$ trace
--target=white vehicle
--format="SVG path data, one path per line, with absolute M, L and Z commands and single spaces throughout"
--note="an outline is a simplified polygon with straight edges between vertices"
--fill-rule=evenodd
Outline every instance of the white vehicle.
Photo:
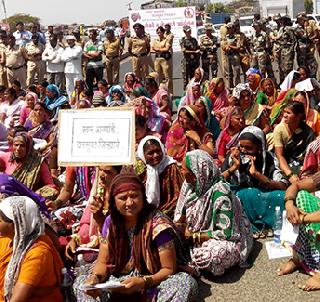
M 251 38 L 254 34 L 254 29 L 252 26 L 254 18 L 254 16 L 244 16 L 239 18 L 240 28 L 241 32 L 244 33 L 247 38 Z
M 307 16 L 315 21 L 316 21 L 317 24 L 320 25 L 320 14 L 308 14 Z
M 206 31 L 204 26 L 200 26 L 198 27 L 197 28 L 197 38 L 199 44 L 200 42 L 200 38 L 206 34 Z M 216 37 L 218 42 L 219 44 L 220 42 L 220 31 L 215 29 L 213 25 L 213 28 L 212 35 Z

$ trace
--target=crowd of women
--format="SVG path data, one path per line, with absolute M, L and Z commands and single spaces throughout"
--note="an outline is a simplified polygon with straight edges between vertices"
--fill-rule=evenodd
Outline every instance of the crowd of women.
M 247 82 L 239 84 L 230 92 L 226 90 L 224 79 L 203 80 L 203 69 L 198 68 L 181 98 L 173 100 L 165 87 L 158 84 L 156 75 L 150 74 L 142 84 L 132 72 L 125 75 L 123 85 L 108 86 L 104 80 L 98 82 L 93 94 L 87 90 L 83 81 L 77 81 L 71 99 L 66 98 L 55 85 L 44 82 L 21 91 L 18 81 L 11 89 L 0 88 L 0 235 L 0 297 L 6 301 L 61 301 L 73 298 L 79 301 L 123 301 L 129 297 L 131 301 L 197 301 L 198 279 L 204 272 L 216 276 L 221 275 L 234 266 L 247 267 L 254 239 L 273 237 L 274 208 L 286 209 L 289 222 L 299 225 L 299 236 L 293 248 L 293 258 L 278 268 L 277 275 L 286 275 L 301 267 L 311 276 L 303 287 L 304 291 L 320 289 L 319 263 L 320 259 L 320 211 L 317 193 L 320 188 L 320 142 L 317 138 L 320 133 L 320 116 L 318 112 L 320 96 L 320 84 L 314 79 L 309 78 L 304 67 L 289 73 L 278 89 L 272 78 L 263 78 L 256 69 L 251 69 L 247 75 Z M 59 167 L 57 162 L 58 138 L 58 110 L 72 108 L 80 110 L 84 108 L 130 106 L 135 108 L 136 160 L 134 166 Z M 106 292 L 92 286 L 109 281 L 116 281 L 117 287 Z M 66 275 L 74 277 L 73 289 L 68 291 L 65 282 Z M 178 109 L 176 116 L 172 111 L 174 102 Z

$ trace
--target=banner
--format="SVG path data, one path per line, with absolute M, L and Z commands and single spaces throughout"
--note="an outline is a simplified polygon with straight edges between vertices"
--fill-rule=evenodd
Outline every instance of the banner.
M 107 108 L 67 110 L 59 110 L 59 127 L 58 136 L 59 140 L 58 157 L 58 162 L 60 166 L 88 166 L 133 164 L 135 159 L 135 112 L 133 107 L 120 107 L 116 108 Z
M 150 34 L 152 44 L 153 39 L 157 38 L 156 30 L 158 26 L 163 26 L 163 28 L 165 24 L 171 24 L 171 31 L 174 36 L 173 47 L 173 51 L 181 51 L 180 44 L 180 40 L 184 37 L 183 26 L 187 25 L 191 27 L 192 31 L 192 36 L 197 38 L 196 13 L 195 7 L 180 7 L 178 8 L 149 9 L 145 10 L 132 10 L 129 17 L 130 23 L 130 28 L 131 34 L 134 34 L 133 25 L 136 23 L 140 23 L 145 26 L 145 30 L 147 34 Z

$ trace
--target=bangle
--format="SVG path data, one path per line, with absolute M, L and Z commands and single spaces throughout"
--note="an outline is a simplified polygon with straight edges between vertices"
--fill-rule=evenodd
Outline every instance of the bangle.
M 304 220 L 307 214 L 305 214 L 303 215 L 301 220 L 302 224 L 305 224 L 305 221 Z
M 152 287 L 153 285 L 153 280 L 151 276 L 142 276 L 143 279 L 145 284 L 144 287 L 146 289 L 148 289 Z
M 284 199 L 284 203 L 289 202 L 287 201 L 291 201 L 295 202 L 295 198 L 291 197 L 287 197 Z
M 192 240 L 194 245 L 196 242 L 196 233 L 193 233 L 192 236 Z
M 294 172 L 290 172 L 290 173 L 286 175 L 286 178 L 289 180 L 294 174 Z
M 201 234 L 199 231 L 197 234 L 198 244 L 201 245 Z

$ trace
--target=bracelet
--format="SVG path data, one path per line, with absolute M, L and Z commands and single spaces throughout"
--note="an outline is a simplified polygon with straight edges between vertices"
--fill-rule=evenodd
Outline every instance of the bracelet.
M 199 232 L 195 234 L 197 234 L 197 236 L 198 244 L 201 245 L 201 233 Z
M 142 276 L 143 279 L 145 284 L 144 288 L 147 289 L 151 288 L 153 285 L 153 280 L 151 276 Z
M 284 199 L 284 203 L 289 202 L 287 201 L 291 201 L 295 202 L 295 198 L 289 197 L 287 197 Z
M 193 233 L 192 236 L 192 240 L 194 245 L 196 242 L 196 233 Z
M 292 172 L 287 175 L 286 176 L 287 179 L 289 180 L 294 174 L 294 172 Z
M 305 214 L 303 215 L 301 220 L 302 224 L 305 224 L 305 221 L 304 220 L 307 214 Z

